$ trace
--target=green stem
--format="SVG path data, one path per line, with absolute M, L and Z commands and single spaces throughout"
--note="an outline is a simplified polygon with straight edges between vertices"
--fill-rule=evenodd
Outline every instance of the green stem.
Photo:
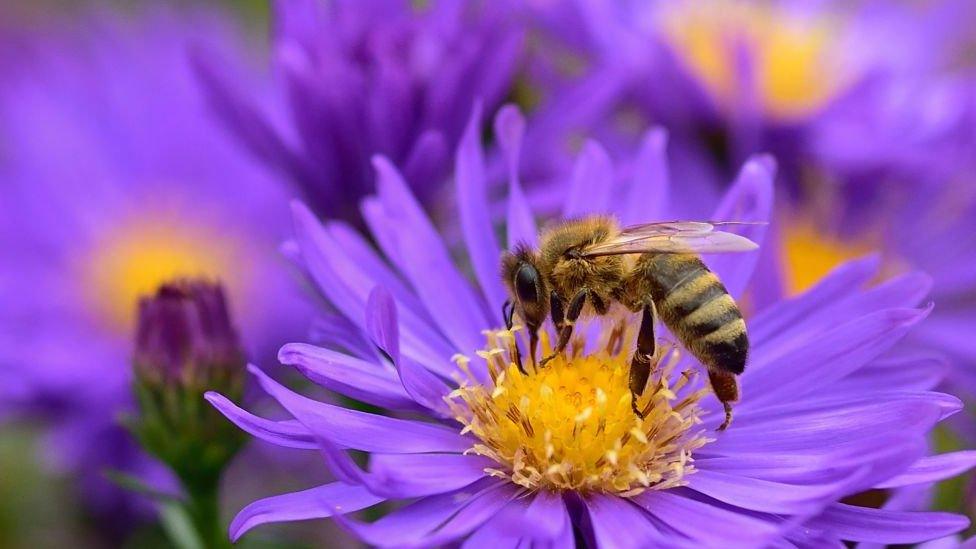
M 186 486 L 189 498 L 187 505 L 187 510 L 199 537 L 207 549 L 223 549 L 232 547 L 220 518 L 219 507 L 219 477 L 212 482 L 198 483 Z

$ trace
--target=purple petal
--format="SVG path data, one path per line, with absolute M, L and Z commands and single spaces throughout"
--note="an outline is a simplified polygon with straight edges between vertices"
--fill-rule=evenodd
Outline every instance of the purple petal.
M 820 397 L 805 403 L 789 403 L 754 411 L 752 417 L 737 417 L 738 427 L 728 430 L 706 449 L 710 453 L 734 455 L 738 453 L 809 451 L 821 453 L 826 446 L 835 449 L 848 445 L 854 448 L 860 445 L 866 449 L 878 439 L 890 433 L 921 436 L 951 410 L 960 406 L 958 399 L 937 393 L 904 393 L 862 395 L 853 399 Z
M 501 148 L 505 156 L 509 179 L 509 190 L 507 212 L 507 242 L 510 249 L 521 243 L 534 248 L 537 244 L 537 231 L 534 217 L 519 180 L 519 160 L 525 128 L 525 121 L 518 108 L 512 105 L 505 105 L 496 116 L 494 127 Z
M 422 304 L 400 276 L 391 269 L 386 262 L 382 260 L 373 247 L 361 234 L 346 223 L 338 222 L 330 222 L 325 225 L 327 231 L 342 252 L 342 257 L 357 267 L 359 272 L 365 275 L 376 285 L 383 285 L 403 306 L 429 322 L 429 318 Z
M 572 530 L 569 517 L 564 502 L 559 494 L 543 490 L 532 496 L 512 499 L 491 521 L 487 522 L 465 541 L 463 547 L 471 549 L 482 547 L 500 548 L 505 547 L 519 547 L 532 542 L 552 542 L 554 547 L 563 547 L 558 543 L 568 536 L 572 540 Z
M 935 388 L 945 377 L 949 370 L 949 364 L 946 359 L 940 356 L 906 356 L 875 360 L 838 383 L 838 391 L 848 394 L 862 393 L 876 390 L 879 380 L 884 380 L 885 389 L 903 391 L 926 391 Z
M 498 266 L 500 251 L 489 214 L 489 204 L 486 179 L 486 170 L 480 142 L 481 136 L 480 130 L 481 108 L 479 104 L 472 112 L 462 140 L 458 148 L 456 163 L 456 180 L 457 202 L 462 232 L 475 275 L 491 307 L 500 307 L 506 298 L 498 272 Z M 499 324 L 500 318 L 493 308 L 493 321 Z
M 735 506 L 756 511 L 778 514 L 798 514 L 807 513 L 835 497 L 850 481 L 849 476 L 842 476 L 833 482 L 810 486 L 804 485 L 788 484 L 700 469 L 688 477 L 689 488 L 715 499 Z
M 925 457 L 919 460 L 903 473 L 877 485 L 877 488 L 894 488 L 923 483 L 937 482 L 960 474 L 976 466 L 976 451 L 970 450 Z
M 837 503 L 832 505 L 809 523 L 811 527 L 827 530 L 846 540 L 896 544 L 921 542 L 956 533 L 968 527 L 970 521 L 963 516 L 946 513 L 926 512 L 902 512 L 860 507 Z
M 876 274 L 880 266 L 880 256 L 871 255 L 864 258 L 847 262 L 836 268 L 809 290 L 801 295 L 779 303 L 758 314 L 749 324 L 750 339 L 754 345 L 778 334 L 789 333 L 790 327 L 807 318 L 815 311 L 822 308 L 825 303 L 833 303 L 857 291 Z
M 303 449 L 318 449 L 314 435 L 300 422 L 293 420 L 277 421 L 271 420 L 254 415 L 238 407 L 221 394 L 209 390 L 205 395 L 206 400 L 212 404 L 217 410 L 232 422 L 246 432 L 263 440 L 280 446 Z
M 627 499 L 609 495 L 596 494 L 586 497 L 585 501 L 596 542 L 601 547 L 626 548 L 640 548 L 652 546 L 663 541 L 663 536 L 653 523 L 651 517 L 639 507 Z
M 457 270 L 442 240 L 392 164 L 386 158 L 376 157 L 374 163 L 378 179 L 379 198 L 385 217 L 383 223 L 390 229 L 383 231 L 388 240 L 381 242 L 388 256 L 400 269 L 408 279 L 440 328 L 457 349 L 469 353 L 483 346 L 481 331 L 490 325 L 486 315 L 483 302 Z M 371 218 L 371 224 L 380 220 Z
M 772 157 L 760 156 L 751 159 L 744 165 L 737 178 L 714 213 L 712 221 L 770 222 L 773 197 L 773 181 L 776 169 Z M 707 258 L 708 265 L 717 274 L 733 297 L 740 297 L 751 277 L 759 257 L 757 252 L 717 255 Z M 742 229 L 739 233 L 762 247 L 767 227 L 763 225 L 755 225 Z
M 487 479 L 462 490 L 427 497 L 389 514 L 373 523 L 368 524 L 336 516 L 337 522 L 368 544 L 379 546 L 430 547 L 454 541 L 483 524 L 517 494 L 509 482 Z
M 666 153 L 668 138 L 667 131 L 662 128 L 654 128 L 644 135 L 635 163 L 632 181 L 627 190 L 621 208 L 621 222 L 624 226 L 662 220 L 665 216 L 669 204 L 670 184 L 670 176 Z
M 929 292 L 931 285 L 931 278 L 921 273 L 909 273 L 889 280 L 866 291 L 857 292 L 846 297 L 829 302 L 825 302 L 816 310 L 791 324 L 790 329 L 782 331 L 779 336 L 790 336 L 797 340 L 809 336 L 810 333 L 834 327 L 838 318 L 857 318 L 887 309 L 916 307 Z M 757 345 L 772 343 L 768 340 Z M 776 342 L 781 340 L 774 337 L 771 341 Z
M 792 399 L 814 392 L 853 372 L 889 349 L 903 337 L 912 326 L 927 316 L 929 310 L 893 309 L 868 315 L 843 324 L 785 353 L 775 353 L 768 349 L 756 350 L 753 362 L 757 370 L 762 369 L 762 375 L 751 375 L 748 369 L 742 381 L 743 393 L 751 395 L 743 407 L 761 406 L 766 403 Z
M 895 455 L 908 455 L 912 458 L 903 464 L 904 468 L 924 454 L 920 449 L 920 437 L 916 435 L 887 433 L 871 440 L 871 444 L 843 445 L 826 448 L 818 448 L 813 451 L 797 453 L 767 452 L 744 453 L 736 452 L 729 456 L 716 457 L 699 453 L 695 465 L 700 469 L 784 483 L 807 484 L 830 482 L 837 478 L 837 470 L 854 470 L 865 465 L 874 465 Z
M 431 191 L 437 189 L 449 160 L 449 147 L 442 133 L 431 130 L 425 132 L 416 140 L 403 165 L 403 174 L 407 181 L 411 183 L 412 187 L 423 193 L 423 198 L 427 200 L 433 199 Z
M 779 526 L 743 513 L 739 513 L 670 491 L 650 490 L 632 498 L 635 502 L 660 521 L 692 541 L 708 546 L 763 546 L 779 532 Z
M 392 453 L 461 452 L 470 447 L 470 442 L 452 429 L 438 425 L 387 417 L 348 409 L 312 400 L 293 392 L 274 381 L 254 365 L 248 368 L 257 378 L 262 388 L 316 435 L 325 436 L 340 446 L 373 452 Z
M 361 329 L 365 329 L 365 305 L 369 293 L 376 285 L 370 274 L 363 271 L 354 263 L 345 259 L 344 251 L 329 235 L 313 214 L 304 205 L 295 202 L 293 208 L 296 235 L 308 271 L 321 291 L 327 296 L 331 303 L 351 321 L 357 324 Z M 449 361 L 453 351 L 449 343 L 441 337 L 426 319 L 410 312 L 409 307 L 404 307 L 400 322 L 403 335 L 403 346 L 419 356 L 429 357 L 432 365 L 443 364 L 446 374 L 454 370 Z
M 284 173 L 287 179 L 301 182 L 304 188 L 312 187 L 314 181 L 308 164 L 287 145 L 277 130 L 273 128 L 267 116 L 259 111 L 255 104 L 239 94 L 238 87 L 232 83 L 236 80 L 219 68 L 224 65 L 209 52 L 197 49 L 192 51 L 189 59 L 212 109 L 235 137 L 241 140 L 251 153 Z
M 492 460 L 476 455 L 450 454 L 373 454 L 370 459 L 369 466 L 371 476 L 387 490 L 399 494 L 399 497 L 416 497 L 432 495 L 461 489 L 487 476 L 485 468 L 498 466 Z
M 361 486 L 356 486 L 335 482 L 310 489 L 261 499 L 249 504 L 236 515 L 229 528 L 230 539 L 235 542 L 251 529 L 262 524 L 332 517 L 336 513 L 345 513 L 357 511 L 384 501 L 384 498 L 374 495 Z
M 448 385 L 414 361 L 400 355 L 396 304 L 383 287 L 377 287 L 370 295 L 367 305 L 367 323 L 369 332 L 378 345 L 388 353 L 399 374 L 402 387 L 414 401 L 439 414 L 443 417 L 450 417 L 450 410 L 443 398 L 452 390 Z
M 398 410 L 421 410 L 405 391 L 394 372 L 382 365 L 361 360 L 338 352 L 307 344 L 293 343 L 282 347 L 278 355 L 279 361 L 283 364 L 295 367 L 306 377 L 317 384 L 343 395 L 378 406 Z
M 610 200 L 614 180 L 612 163 L 606 151 L 597 142 L 587 141 L 574 167 L 563 211 L 563 217 L 568 219 L 580 217 L 589 214 L 607 214 L 610 210 Z

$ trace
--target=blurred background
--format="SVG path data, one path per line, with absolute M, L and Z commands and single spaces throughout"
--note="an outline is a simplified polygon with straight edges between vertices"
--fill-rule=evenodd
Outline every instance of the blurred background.
M 370 192 L 369 156 L 380 151 L 401 165 L 435 221 L 453 218 L 441 180 L 447 179 L 453 146 L 476 100 L 489 121 L 501 104 L 516 103 L 529 118 L 522 174 L 533 201 L 545 211 L 589 139 L 598 139 L 615 159 L 630 158 L 650 127 L 666 129 L 672 176 L 692 218 L 704 215 L 747 155 L 771 151 L 779 163 L 776 242 L 763 263 L 767 278 L 749 294 L 752 310 L 806 288 L 842 261 L 879 249 L 888 273 L 917 267 L 933 275 L 936 312 L 913 337 L 912 349 L 948 356 L 946 390 L 971 400 L 976 378 L 976 116 L 974 2 L 962 1 L 726 3 L 460 2 L 456 21 L 445 16 L 438 1 L 342 2 L 235 0 L 132 1 L 4 0 L 0 8 L 0 294 L 0 483 L 0 547 L 169 547 L 184 524 L 152 494 L 174 491 L 177 479 L 139 449 L 124 424 L 136 414 L 131 363 L 157 360 L 155 340 L 138 338 L 154 319 L 139 303 L 176 277 L 201 275 L 222 282 L 230 304 L 233 358 L 256 362 L 289 383 L 301 383 L 275 360 L 277 347 L 289 341 L 314 341 L 330 317 L 287 260 L 288 199 L 301 196 L 321 215 L 361 224 L 358 201 Z M 301 458 L 252 439 L 229 463 L 218 503 L 223 525 L 255 499 L 327 480 L 315 452 Z M 327 521 L 264 527 L 241 542 L 244 547 L 339 547 L 355 545 Z M 930 506 L 972 513 L 970 479 L 960 477 L 923 496 Z M 975 411 L 971 409 L 932 443 L 943 450 L 972 447 Z M 331 19 L 306 18 L 311 4 L 347 6 Z M 494 151 L 495 172 L 504 180 L 502 153 Z

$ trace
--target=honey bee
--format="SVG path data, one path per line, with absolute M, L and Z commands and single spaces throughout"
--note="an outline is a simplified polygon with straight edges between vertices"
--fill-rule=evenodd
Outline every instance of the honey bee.
M 613 216 L 593 216 L 561 223 L 541 232 L 538 250 L 522 244 L 502 254 L 502 274 L 510 296 L 503 309 L 509 329 L 513 324 L 513 315 L 517 312 L 529 331 L 529 348 L 534 365 L 540 327 L 549 316 L 558 332 L 553 353 L 538 363 L 540 368 L 565 349 L 571 338 L 575 321 L 583 315 L 606 315 L 614 302 L 642 315 L 635 349 L 631 362 L 629 382 L 635 414 L 641 415 L 635 402 L 643 392 L 649 376 L 656 345 L 654 327 L 658 316 L 690 353 L 708 368 L 709 382 L 725 410 L 725 420 L 718 430 L 725 430 L 732 421 L 732 403 L 740 399 L 736 376 L 744 371 L 750 345 L 740 309 L 716 275 L 710 271 L 697 254 L 754 251 L 758 246 L 748 238 L 716 229 L 742 223 L 672 222 L 645 224 L 622 228 Z M 522 368 L 521 357 L 516 355 L 518 366 Z

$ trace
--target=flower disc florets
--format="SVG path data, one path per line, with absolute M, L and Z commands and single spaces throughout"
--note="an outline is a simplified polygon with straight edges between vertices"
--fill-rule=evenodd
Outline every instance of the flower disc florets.
M 634 335 L 627 322 L 601 327 L 600 341 L 594 350 L 586 353 L 584 339 L 578 338 L 565 353 L 536 369 L 523 355 L 527 375 L 522 373 L 514 360 L 514 342 L 519 329 L 486 332 L 487 348 L 477 353 L 487 360 L 492 382 L 484 384 L 470 375 L 448 399 L 457 420 L 480 441 L 469 451 L 491 458 L 500 466 L 488 472 L 530 489 L 611 493 L 626 496 L 635 495 L 647 489 L 666 489 L 684 484 L 684 476 L 694 471 L 692 452 L 708 442 L 699 426 L 702 411 L 698 403 L 708 389 L 691 390 L 694 371 L 675 371 L 680 358 L 676 350 L 659 353 L 653 360 L 654 370 L 637 405 L 644 418 L 638 417 L 633 410 L 628 382 Z M 542 333 L 542 353 L 551 351 L 546 335 Z M 466 357 L 456 357 L 462 369 L 467 371 Z

